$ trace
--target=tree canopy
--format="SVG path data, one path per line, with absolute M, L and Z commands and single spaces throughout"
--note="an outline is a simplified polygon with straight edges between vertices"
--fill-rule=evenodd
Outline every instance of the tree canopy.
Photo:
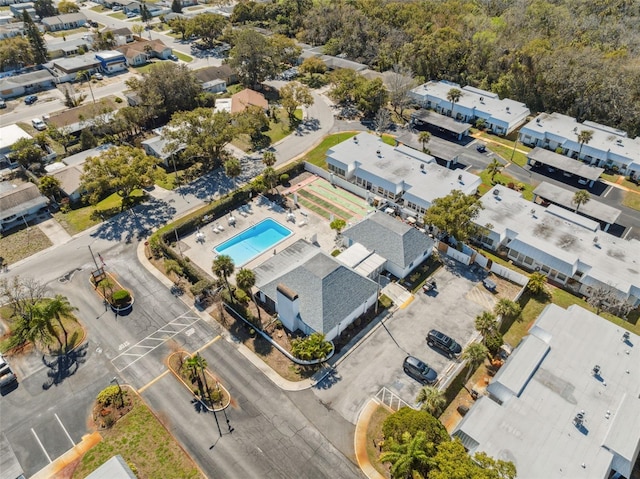
M 82 187 L 87 191 L 90 203 L 95 204 L 108 194 L 115 192 L 124 199 L 128 199 L 134 190 L 153 183 L 154 169 L 158 162 L 156 158 L 147 156 L 142 149 L 125 146 L 114 147 L 102 152 L 100 156 L 90 157 L 86 160 L 83 173 L 81 177 Z
M 436 226 L 440 231 L 452 236 L 458 241 L 463 242 L 476 233 L 478 229 L 477 225 L 473 221 L 478 215 L 482 209 L 482 205 L 479 199 L 471 195 L 466 195 L 459 190 L 453 190 L 449 195 L 435 199 L 425 214 L 425 224 Z

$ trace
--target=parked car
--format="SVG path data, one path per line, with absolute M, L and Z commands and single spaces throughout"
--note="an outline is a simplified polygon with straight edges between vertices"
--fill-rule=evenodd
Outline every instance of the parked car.
M 38 98 L 36 95 L 28 95 L 24 100 L 25 104 L 30 105 L 36 102 Z
M 47 129 L 47 125 L 46 124 L 42 119 L 36 118 L 31 120 L 32 125 L 35 129 L 39 131 L 43 131 Z
M 103 76 L 101 73 L 96 73 L 92 76 L 97 80 L 103 80 L 104 77 Z
M 5 100 L 0 98 L 0 109 L 2 109 L 7 108 L 7 104 L 6 104 Z
M 4 388 L 16 382 L 17 380 L 16 376 L 10 368 L 8 364 L 6 364 L 0 368 L 0 388 Z
M 137 16 L 137 14 L 133 12 L 129 12 L 126 14 L 127 18 L 132 18 Z
M 485 144 L 481 143 L 476 146 L 476 150 L 481 153 L 485 153 L 487 151 L 486 146 Z
M 430 347 L 434 347 L 439 349 L 446 354 L 449 358 L 459 357 L 462 351 L 462 347 L 455 340 L 443 333 L 432 328 L 429 332 L 426 338 L 427 343 Z
M 120 5 L 115 5 L 112 7 L 112 11 L 119 11 L 123 9 L 124 8 Z
M 173 61 L 177 61 L 179 60 L 177 56 L 174 54 L 170 54 L 168 58 Z
M 435 383 L 439 374 L 427 365 L 427 364 L 412 356 L 407 356 L 404 360 L 403 365 L 403 369 L 406 374 L 423 384 L 428 384 L 430 385 Z

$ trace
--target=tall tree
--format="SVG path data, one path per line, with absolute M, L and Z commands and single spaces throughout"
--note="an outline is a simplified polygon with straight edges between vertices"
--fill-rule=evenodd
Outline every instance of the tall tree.
M 488 354 L 488 350 L 484 344 L 475 342 L 467 346 L 464 350 L 461 356 L 462 359 L 467 362 L 467 373 L 465 379 L 465 383 L 477 368 L 479 366 L 483 363 Z
M 263 172 L 262 175 L 264 179 L 264 180 L 268 186 L 269 190 L 272 190 L 275 186 L 275 184 L 277 180 L 277 174 L 276 170 L 272 167 L 266 167 Z
M 22 138 L 11 146 L 12 156 L 21 166 L 32 169 L 32 165 L 38 165 L 44 158 L 45 154 L 42 148 L 38 145 L 34 139 L 28 138 Z
M 167 127 L 163 129 L 162 135 L 167 141 L 167 151 L 176 151 L 184 146 L 183 157 L 199 157 L 208 160 L 211 167 L 218 167 L 221 163 L 223 150 L 225 146 L 233 140 L 237 133 L 237 127 L 234 122 L 232 115 L 225 111 L 216 112 L 210 108 L 197 108 L 193 111 L 181 112 L 174 114 Z
M 462 93 L 459 89 L 455 88 L 453 88 L 448 91 L 447 96 L 447 101 L 448 99 L 451 103 L 451 117 L 455 117 L 453 112 L 455 103 L 457 103 L 460 99 L 462 95 Z
M 207 47 L 213 47 L 216 41 L 222 34 L 224 30 L 228 25 L 228 21 L 222 15 L 210 13 L 203 13 L 195 16 L 188 20 L 187 27 L 187 36 L 194 35 L 198 36 Z
M 591 197 L 590 193 L 586 190 L 582 189 L 583 190 L 577 190 L 572 199 L 572 203 L 576 205 L 576 210 L 575 208 L 576 213 L 577 213 L 580 206 L 590 201 Z
M 145 2 L 143 1 L 140 8 L 140 13 L 141 21 L 145 22 L 148 24 L 153 18 L 153 17 L 147 6 Z
M 211 402 L 211 397 L 206 376 L 207 360 L 198 353 L 190 357 L 184 362 L 184 366 L 190 373 L 191 379 L 196 381 L 202 398 L 208 398 Z
M 177 13 L 182 13 L 182 4 L 180 0 L 172 0 L 171 8 L 172 12 Z
M 387 83 L 389 90 L 389 99 L 394 111 L 402 117 L 404 110 L 409 103 L 410 100 L 408 96 L 409 91 L 417 84 L 413 78 L 413 74 L 409 68 L 403 67 L 395 63 L 391 70 L 391 74 Z
M 133 90 L 140 99 L 140 105 L 147 110 L 149 119 L 156 116 L 163 120 L 169 119 L 176 112 L 193 110 L 197 105 L 197 97 L 201 91 L 201 87 L 192 71 L 185 65 L 172 62 L 161 62 L 154 65 L 142 74 L 142 79 L 134 78 L 127 81 L 126 85 Z
M 580 159 L 581 152 L 583 148 L 584 144 L 588 144 L 591 140 L 593 137 L 594 131 L 592 130 L 581 130 L 577 135 L 578 143 L 579 141 L 580 146 L 578 154 L 578 159 Z
M 227 159 L 224 163 L 224 169 L 225 173 L 228 177 L 232 179 L 234 187 L 234 190 L 237 186 L 236 183 L 237 179 L 242 173 L 242 167 L 239 159 L 235 158 L 236 157 L 232 157 Z
M 487 171 L 490 175 L 491 183 L 494 184 L 494 179 L 496 175 L 497 174 L 503 169 L 503 165 L 495 158 L 493 158 L 493 159 L 489 164 L 487 167 Z
M 108 194 L 114 192 L 123 198 L 123 207 L 134 190 L 153 183 L 154 170 L 158 162 L 156 158 L 146 155 L 142 149 L 125 146 L 114 147 L 102 152 L 100 156 L 90 157 L 86 160 L 81 178 L 82 187 L 88 192 L 90 204 L 95 204 Z
M 483 337 L 483 341 L 494 333 L 498 331 L 498 324 L 497 319 L 494 314 L 488 311 L 485 311 L 479 315 L 475 319 L 475 328 Z
M 14 68 L 19 68 L 33 63 L 34 61 L 33 51 L 27 38 L 16 36 L 18 37 L 6 38 L 0 42 L 0 70 L 4 71 Z
M 425 214 L 425 224 L 436 226 L 439 230 L 453 237 L 460 242 L 464 242 L 478 230 L 478 228 L 473 221 L 478 215 L 482 207 L 480 200 L 474 196 L 470 195 L 466 195 L 459 190 L 454 190 L 449 195 L 435 199 Z
M 47 320 L 51 320 L 55 319 L 64 335 L 64 347 L 63 351 L 67 353 L 68 345 L 68 333 L 63 323 L 63 318 L 70 320 L 75 320 L 76 318 L 72 313 L 78 309 L 71 305 L 67 298 L 57 293 L 56 296 L 44 304 L 43 313 Z
M 514 318 L 518 317 L 521 313 L 521 309 L 520 305 L 516 302 L 507 298 L 502 298 L 494 305 L 494 312 L 496 315 L 500 315 L 507 318 Z
M 547 278 L 543 273 L 539 272 L 535 272 L 530 275 L 529 280 L 526 287 L 529 291 L 535 295 L 542 294 L 546 292 L 546 288 Z
M 255 274 L 251 269 L 241 268 L 236 275 L 236 283 L 237 287 L 243 291 L 251 298 L 254 303 L 258 313 L 258 319 L 261 325 L 261 317 L 260 308 L 255 297 L 253 293 L 253 288 L 255 285 L 256 279 Z
M 427 150 L 426 145 L 428 144 L 431 139 L 431 135 L 428 131 L 423 131 L 419 134 L 418 139 L 422 145 L 422 149 L 426 154 Z
M 72 1 L 66 0 L 61 0 L 58 4 L 58 9 L 61 14 L 76 13 L 80 11 L 80 8 L 78 4 Z
M 423 431 L 419 431 L 413 436 L 407 432 L 404 433 L 400 442 L 393 442 L 388 451 L 384 452 L 380 457 L 380 462 L 387 463 L 391 463 L 391 476 L 395 479 L 408 479 L 412 477 L 416 477 L 416 473 L 421 475 L 417 477 L 424 477 L 428 470 L 429 462 L 432 452 L 433 444 L 427 442 L 426 433 Z
M 287 113 L 289 118 L 290 124 L 295 120 L 295 110 L 301 106 L 309 107 L 314 104 L 314 99 L 309 88 L 308 87 L 297 82 L 291 82 L 280 89 L 280 102 Z
M 430 460 L 430 468 L 427 479 L 515 479 L 516 475 L 516 469 L 513 463 L 500 460 L 496 460 L 483 453 L 477 453 L 472 457 L 468 455 L 464 447 L 458 438 L 457 440 L 442 442 L 437 447 L 437 452 Z
M 270 151 L 265 151 L 263 154 L 262 163 L 267 167 L 272 167 L 275 165 L 276 161 L 276 156 L 274 152 Z
M 58 12 L 52 1 L 53 0 L 35 0 L 33 7 L 36 13 L 40 18 L 44 18 L 53 16 L 57 15 Z
M 59 195 L 60 187 L 60 181 L 58 178 L 46 175 L 40 178 L 39 185 L 38 185 L 41 193 L 48 197 L 55 197 Z
M 446 404 L 446 397 L 443 391 L 434 386 L 423 386 L 420 390 L 416 398 L 416 403 L 421 403 L 420 408 L 435 417 L 439 416 L 442 412 L 443 409 Z
M 24 33 L 30 43 L 34 61 L 38 64 L 46 63 L 48 59 L 48 52 L 46 44 L 41 33 L 31 18 L 26 9 L 23 10 L 22 19 L 24 26 Z
M 370 116 L 374 115 L 387 104 L 388 98 L 388 93 L 383 81 L 379 78 L 374 78 L 376 79 L 362 81 L 356 91 L 356 102 L 360 111 L 366 116 Z
M 228 290 L 230 298 L 233 303 L 233 293 L 228 279 L 233 273 L 235 269 L 235 265 L 231 257 L 223 254 L 224 255 L 218 255 L 213 261 L 212 267 L 212 271 L 218 278 L 222 279 L 226 286 Z
M 242 29 L 235 33 L 233 39 L 234 45 L 230 53 L 229 65 L 237 70 L 242 83 L 246 86 L 254 88 L 275 72 L 276 66 L 273 56 L 273 52 L 268 38 L 252 29 Z

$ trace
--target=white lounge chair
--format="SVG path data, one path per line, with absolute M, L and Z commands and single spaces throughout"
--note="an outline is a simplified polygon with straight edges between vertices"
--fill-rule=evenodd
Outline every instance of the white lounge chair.
M 219 231 L 222 232 L 225 230 L 224 228 L 221 224 L 217 224 L 216 226 Z
M 246 218 L 248 215 L 244 210 L 240 210 L 239 213 L 242 216 Z
M 219 234 L 220 231 L 217 226 L 214 226 L 212 229 L 212 230 L 215 234 Z

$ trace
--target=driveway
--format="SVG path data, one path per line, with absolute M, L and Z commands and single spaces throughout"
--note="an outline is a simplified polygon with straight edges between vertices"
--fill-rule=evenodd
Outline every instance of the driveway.
M 315 394 L 327 407 L 337 412 L 348 421 L 355 424 L 358 414 L 365 403 L 379 392 L 382 387 L 386 387 L 408 403 L 412 405 L 421 385 L 403 373 L 402 366 L 403 358 L 410 353 L 426 362 L 442 375 L 454 363 L 438 351 L 427 347 L 425 337 L 430 329 L 435 328 L 451 336 L 464 347 L 475 334 L 474 319 L 485 309 L 477 303 L 466 298 L 480 280 L 470 273 L 467 267 L 452 262 L 450 266 L 442 267 L 435 275 L 438 287 L 436 293 L 427 294 L 417 293 L 413 302 L 403 309 L 399 309 L 380 326 L 358 347 L 338 364 L 336 373 L 330 376 L 315 387 Z

